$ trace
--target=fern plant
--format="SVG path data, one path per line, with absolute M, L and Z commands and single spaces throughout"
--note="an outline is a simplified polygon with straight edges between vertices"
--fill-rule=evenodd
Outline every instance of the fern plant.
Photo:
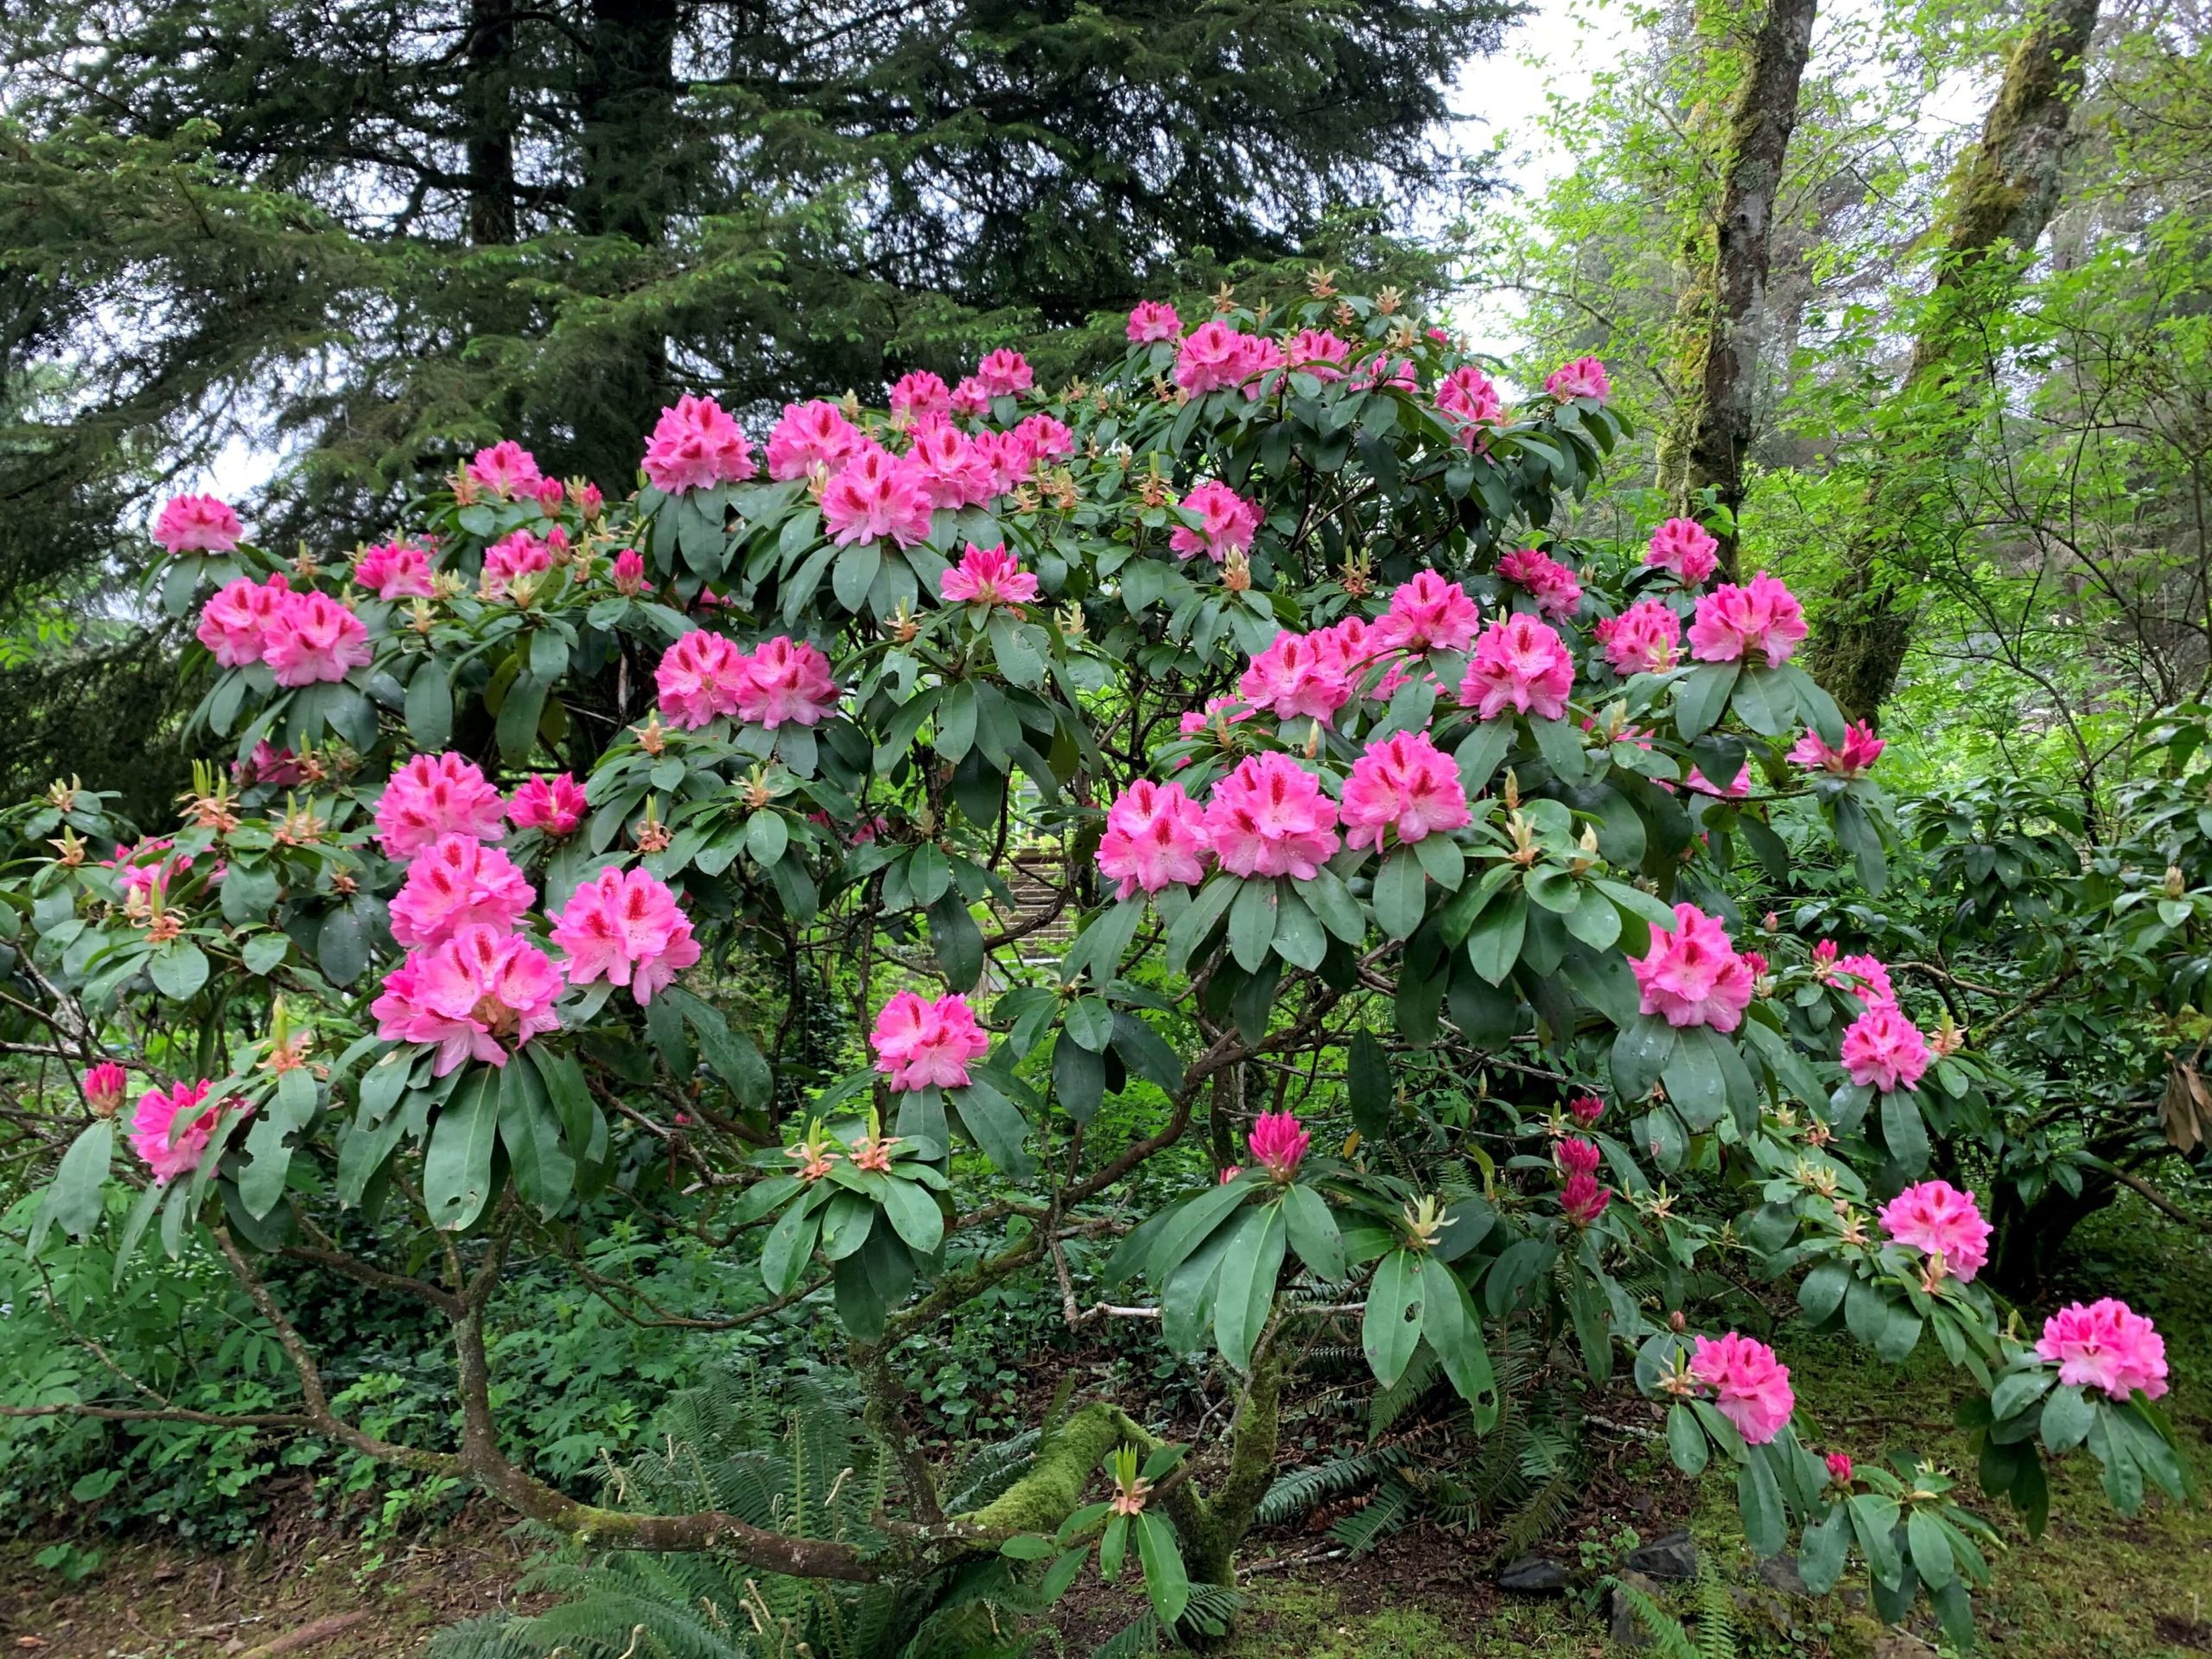
M 1739 1650 L 1734 1621 L 1734 1605 L 1727 1587 L 1708 1561 L 1701 1565 L 1695 1592 L 1697 1613 L 1694 1633 L 1641 1587 L 1618 1579 L 1607 1578 L 1606 1586 L 1629 1609 L 1632 1618 L 1650 1638 L 1660 1659 L 1737 1659 Z

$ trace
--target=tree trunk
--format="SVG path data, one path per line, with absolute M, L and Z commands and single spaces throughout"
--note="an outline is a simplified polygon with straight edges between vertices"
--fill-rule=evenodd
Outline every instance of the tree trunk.
M 1996 1183 L 1992 1206 L 1993 1235 L 1989 1262 L 1984 1275 L 1989 1284 L 2012 1300 L 2033 1302 L 2046 1291 L 2072 1232 L 2082 1222 L 2113 1203 L 2120 1190 L 2116 1182 L 2090 1174 L 2077 1195 L 2054 1185 L 2045 1189 L 2032 1204 L 2024 1204 L 2010 1183 Z
M 1734 575 L 1738 538 L 1733 522 L 1744 499 L 1744 463 L 1752 432 L 1753 401 L 1767 311 L 1773 215 L 1816 16 L 1817 0 L 1773 0 L 1756 37 L 1729 119 L 1722 196 L 1703 296 L 1707 302 L 1685 366 L 1692 390 L 1676 420 L 1681 437 L 1672 478 L 1661 479 L 1679 512 L 1694 516 L 1707 489 L 1728 514 L 1719 532 L 1723 572 Z
M 1954 180 L 1945 209 L 1944 253 L 1897 399 L 1907 407 L 1924 397 L 1952 405 L 1946 370 L 1974 322 L 2009 295 L 2009 279 L 2026 265 L 2057 204 L 2069 121 L 2099 11 L 2099 0 L 2049 0 L 2010 60 L 1980 140 Z M 1915 459 L 1889 445 L 1878 458 L 1867 491 L 1865 527 L 1845 550 L 1845 563 L 1809 652 L 1812 671 L 1852 718 L 1872 721 L 1893 687 L 1910 640 L 1916 605 L 1897 584 L 1897 558 L 1909 550 L 1913 520 L 1928 505 Z M 1891 428 L 1905 437 L 1942 423 L 1897 421 Z
M 516 36 L 513 0 L 472 0 L 465 51 L 466 77 L 463 97 L 467 126 L 467 152 L 469 179 L 470 241 L 479 245 L 512 244 L 517 236 L 511 65 Z

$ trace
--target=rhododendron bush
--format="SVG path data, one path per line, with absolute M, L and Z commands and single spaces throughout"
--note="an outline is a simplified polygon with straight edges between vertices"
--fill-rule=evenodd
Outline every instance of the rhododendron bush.
M 1774 1347 L 1692 1298 L 1725 1255 L 1895 1363 L 1924 1345 L 1956 1365 L 1984 1433 L 1982 1484 L 2042 1524 L 2047 1460 L 2085 1446 L 2120 1503 L 2184 1480 L 2159 1410 L 2164 1353 L 2149 1324 L 2111 1300 L 2027 1320 L 1992 1293 L 1980 1199 L 1934 1175 L 1930 1143 L 1986 1120 L 1999 1074 L 1901 996 L 1883 962 L 1820 948 L 1740 901 L 1758 871 L 1840 856 L 1878 890 L 1891 830 L 1873 734 L 1849 728 L 1796 660 L 1803 614 L 1771 575 L 1720 581 L 1710 535 L 1677 518 L 1624 552 L 1553 536 L 1555 503 L 1586 487 L 1621 429 L 1594 359 L 1516 399 L 1427 325 L 1321 283 L 1270 314 L 1223 306 L 1194 328 L 1154 302 L 1129 317 L 1128 356 L 1091 382 L 1046 389 L 1009 347 L 957 383 L 908 373 L 880 408 L 817 399 L 750 417 L 686 395 L 640 442 L 641 484 L 550 480 L 512 443 L 478 454 L 385 544 L 276 557 L 216 501 L 181 499 L 163 514 L 148 584 L 197 628 L 203 769 L 175 823 L 128 827 L 72 785 L 14 813 L 23 846 L 0 911 L 29 1046 L 85 1068 L 83 1128 L 45 1189 L 33 1236 L 114 1229 L 120 1255 L 211 1238 L 302 1374 L 301 1426 L 373 1455 L 466 1478 L 522 1513 L 598 1546 L 723 1549 L 772 1573 L 872 1580 L 979 1557 L 1028 1595 L 1133 1542 L 1160 1618 L 1179 1616 L 1192 1577 L 1226 1584 L 1275 1458 L 1281 1397 L 1318 1332 L 1352 1332 L 1379 1389 L 1440 1371 L 1481 1433 L 1502 1411 L 1496 1343 L 1508 1327 L 1556 1332 L 1593 1382 L 1641 1389 L 1682 1469 L 1733 1466 L 1748 1537 L 1824 1591 L 1859 1562 L 1891 1618 L 1923 1592 L 1961 1629 L 1986 1530 L 1940 1477 L 1807 1420 Z M 722 1513 L 639 1516 L 543 1483 L 500 1427 L 482 1312 L 508 1258 L 571 1254 L 610 1190 L 632 1195 L 624 1225 L 693 1230 L 751 1281 L 746 1319 L 800 1302 L 837 1327 L 899 1475 L 874 1539 L 787 1537 Z M 1178 1448 L 1102 1402 L 1054 1414 L 1028 1472 L 982 1507 L 949 1515 L 892 1357 L 996 1283 L 1049 1271 L 1072 1322 L 1154 1316 L 1174 1351 L 1210 1353 L 1236 1404 L 1208 1442 Z M 462 1427 L 458 1446 L 388 1445 L 334 1408 L 279 1294 L 291 1259 L 419 1299 L 450 1319 Z M 855 1040 L 827 1072 L 790 1043 L 798 999 L 849 995 Z M 1428 1085 L 1448 1076 L 1477 1090 L 1473 1116 L 1439 1116 Z M 780 1009 L 730 991 L 745 975 L 786 987 Z M 1078 1296 L 1072 1259 L 1114 1300 Z

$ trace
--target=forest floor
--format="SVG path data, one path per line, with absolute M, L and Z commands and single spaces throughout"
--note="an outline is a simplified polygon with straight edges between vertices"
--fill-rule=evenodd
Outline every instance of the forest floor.
M 1516 1595 L 1497 1587 L 1498 1540 L 1415 1525 L 1359 1556 L 1336 1555 L 1322 1523 L 1255 1540 L 1247 1551 L 1246 1605 L 1226 1659 L 1599 1659 L 1612 1652 L 1598 1582 L 1630 1546 L 1687 1525 L 1731 1606 L 1737 1652 L 1763 1659 L 1908 1659 L 1940 1651 L 1924 1618 L 1903 1633 L 1883 1630 L 1852 1590 L 1818 1601 L 1787 1593 L 1787 1574 L 1760 1571 L 1738 1540 L 1732 1490 L 1724 1476 L 1693 1484 L 1675 1473 L 1662 1448 L 1631 1433 L 1607 1439 L 1569 1514 L 1538 1551 L 1569 1569 L 1570 1586 L 1547 1598 Z M 34 1542 L 0 1543 L 0 1654 L 57 1659 L 408 1659 L 442 1625 L 517 1603 L 515 1585 L 529 1551 L 493 1515 L 473 1511 L 437 1533 L 371 1549 L 359 1538 L 307 1520 L 277 1521 L 251 1548 L 208 1554 L 156 1539 L 110 1545 L 95 1573 L 76 1585 L 33 1563 Z M 2154 1497 L 2133 1520 L 2111 1511 L 2087 1457 L 2074 1457 L 2054 1477 L 2051 1526 L 2033 1541 L 2005 1509 L 1993 1513 L 2005 1539 L 1993 1588 L 1976 1599 L 1986 1651 L 2031 1659 L 2190 1659 L 2212 1653 L 2212 1504 L 2186 1507 Z M 2204 1241 L 2132 1203 L 2100 1218 L 2080 1234 L 2069 1293 L 2119 1294 L 2157 1319 L 2168 1339 L 2174 1418 L 2212 1492 L 2212 1255 Z M 1932 1454 L 1974 1488 L 1965 1436 L 1949 1425 L 1956 1391 L 1938 1355 L 1920 1355 L 1902 1369 L 1882 1366 L 1841 1343 L 1802 1340 L 1784 1346 L 1803 1408 L 1825 1438 L 1862 1458 L 1909 1446 Z M 1134 1586 L 1080 1585 L 1035 1644 L 1041 1659 L 1079 1659 L 1127 1624 L 1143 1605 Z M 1658 1419 L 1624 1389 L 1602 1410 L 1631 1427 Z M 1662 1597 L 1687 1617 L 1696 1612 L 1692 1588 L 1674 1586 Z

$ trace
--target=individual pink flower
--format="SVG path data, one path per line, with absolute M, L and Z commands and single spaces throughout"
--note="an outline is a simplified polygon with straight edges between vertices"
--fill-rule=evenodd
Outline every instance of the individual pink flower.
M 478 452 L 467 466 L 467 474 L 474 482 L 502 496 L 514 498 L 533 494 L 543 476 L 532 454 L 512 440 L 505 440 Z
M 1643 561 L 1646 566 L 1670 570 L 1685 586 L 1696 587 L 1710 577 L 1717 569 L 1719 541 L 1695 521 L 1686 518 L 1672 518 L 1662 524 L 1651 536 Z
M 1402 731 L 1369 747 L 1354 762 L 1344 791 L 1342 813 L 1346 844 L 1356 849 L 1369 845 L 1381 852 L 1386 828 L 1402 843 L 1414 843 L 1434 833 L 1462 828 L 1471 821 L 1464 786 L 1456 763 L 1436 748 L 1427 733 Z
M 1501 556 L 1496 568 L 1498 576 L 1527 588 L 1536 600 L 1540 613 L 1560 620 L 1571 616 L 1580 604 L 1583 590 L 1575 573 L 1568 567 L 1535 549 L 1522 549 Z
M 1173 375 L 1177 386 L 1193 397 L 1243 384 L 1247 376 L 1249 338 L 1226 322 L 1215 318 L 1202 324 L 1182 341 Z
M 1271 1178 L 1286 1185 L 1293 1181 L 1311 1143 L 1310 1133 L 1304 1129 L 1295 1115 L 1288 1111 L 1260 1113 L 1247 1137 L 1248 1148 L 1255 1161 L 1268 1171 Z
M 957 416 L 980 417 L 988 412 L 992 395 L 979 377 L 971 375 L 961 379 L 955 386 L 950 398 L 950 411 Z
M 143 837 L 128 848 L 118 847 L 114 855 L 101 861 L 102 867 L 118 871 L 118 881 L 125 893 L 143 896 L 158 887 L 162 888 L 192 868 L 194 860 L 188 855 L 170 855 L 175 844 L 172 837 Z
M 1739 799 L 1748 797 L 1751 788 L 1750 767 L 1747 760 L 1743 765 L 1735 779 L 1724 789 L 1716 785 L 1703 774 L 1700 769 L 1693 766 L 1682 786 L 1691 791 L 1720 798 Z
M 2168 1370 L 2164 1341 L 2151 1320 L 2133 1313 L 2124 1302 L 2107 1297 L 2087 1306 L 2076 1302 L 2049 1316 L 2035 1349 L 2039 1357 L 2059 1364 L 2061 1383 L 2102 1389 L 2112 1400 L 2125 1401 L 2139 1388 L 2148 1397 L 2156 1399 L 2168 1392 Z
M 354 557 L 353 579 L 358 585 L 373 591 L 379 600 L 389 601 L 414 597 L 431 598 L 435 590 L 429 556 L 423 549 L 396 542 L 367 546 Z
M 1961 1192 L 1942 1179 L 1931 1179 L 1905 1188 L 1880 1210 L 1878 1220 L 1887 1236 L 1932 1255 L 1940 1254 L 1947 1268 L 1961 1281 L 1971 1281 L 1987 1261 L 1992 1226 L 1982 1216 L 1971 1192 Z
M 509 798 L 505 808 L 508 818 L 516 827 L 538 830 L 549 839 L 563 839 L 575 831 L 588 808 L 585 791 L 572 775 L 564 772 L 550 776 L 532 776 L 518 787 Z
M 83 1073 L 81 1080 L 82 1091 L 89 1107 L 96 1116 L 105 1118 L 112 1117 L 119 1109 L 127 1086 L 127 1077 L 123 1066 L 112 1062 L 103 1062 L 89 1068 Z
M 1357 366 L 1357 373 L 1354 383 L 1361 388 L 1370 390 L 1385 386 L 1410 393 L 1418 391 L 1418 379 L 1414 365 L 1410 359 L 1392 359 L 1385 353 L 1378 353 L 1363 359 Z
M 235 511 L 213 495 L 179 495 L 171 499 L 160 512 L 154 531 L 155 537 L 172 556 L 189 552 L 231 552 L 237 548 L 245 533 Z
M 1033 388 L 1034 381 L 1033 371 L 1021 353 L 1011 348 L 1001 347 L 985 355 L 977 365 L 976 376 L 991 397 L 1016 396 Z
M 1737 1428 L 1748 1446 L 1764 1445 L 1773 1440 L 1788 1422 L 1796 1405 L 1788 1370 L 1768 1345 L 1732 1332 L 1719 1339 L 1697 1337 L 1689 1362 L 1689 1372 L 1696 1381 L 1715 1390 L 1717 1409 Z
M 955 511 L 986 503 L 999 492 L 991 452 L 947 421 L 930 421 L 917 429 L 906 459 L 932 508 Z
M 1125 330 L 1128 340 L 1135 344 L 1175 339 L 1180 334 L 1181 321 L 1174 308 L 1166 302 L 1146 301 L 1138 302 L 1129 315 Z
M 1553 372 L 1543 383 L 1546 392 L 1558 401 L 1563 402 L 1586 397 L 1601 403 L 1610 398 L 1611 391 L 1610 381 L 1601 360 L 1593 356 L 1586 356 L 1571 360 Z
M 350 670 L 368 664 L 373 655 L 364 621 L 341 603 L 320 591 L 291 594 L 270 621 L 264 634 L 263 656 L 278 685 L 289 688 L 342 680 Z
M 1308 880 L 1338 849 L 1338 810 L 1314 777 L 1285 753 L 1270 752 L 1247 758 L 1215 785 L 1205 811 L 1205 827 L 1209 845 L 1224 869 L 1241 877 L 1273 877 L 1287 874 Z
M 1325 382 L 1343 379 L 1351 348 L 1350 343 L 1330 331 L 1305 328 L 1294 336 L 1285 350 L 1287 366 Z
M 1770 965 L 1768 960 L 1760 951 L 1747 949 L 1740 953 L 1744 962 L 1757 981 L 1768 974 Z
M 1722 923 L 1689 903 L 1675 906 L 1675 929 L 1652 928 L 1649 954 L 1629 963 L 1639 987 L 1641 1013 L 1662 1015 L 1672 1027 L 1707 1026 L 1723 1033 L 1736 1029 L 1754 993 L 1754 975 L 1732 945 Z
M 1893 1003 L 1872 1007 L 1847 1029 L 1840 1047 L 1840 1060 L 1854 1084 L 1876 1087 L 1885 1092 L 1915 1089 L 1933 1058 L 1923 1035 Z
M 1593 631 L 1615 672 L 1624 676 L 1649 671 L 1662 671 L 1673 666 L 1681 637 L 1681 620 L 1661 601 L 1648 599 L 1636 602 L 1618 616 L 1600 620 Z
M 909 1092 L 929 1088 L 962 1088 L 970 1083 L 969 1062 L 983 1058 L 990 1044 L 964 996 L 954 994 L 927 1001 L 912 991 L 903 991 L 892 997 L 880 1010 L 869 1039 L 877 1054 L 874 1068 L 887 1076 L 893 1091 Z
M 1038 412 L 1020 421 L 1013 430 L 1034 458 L 1048 461 L 1064 460 L 1073 456 L 1076 446 L 1073 433 L 1065 423 L 1049 414 Z
M 641 554 L 635 549 L 626 548 L 619 550 L 612 562 L 611 569 L 612 581 L 618 593 L 627 597 L 638 597 L 645 592 L 646 587 L 645 564 Z
M 1726 583 L 1700 599 L 1688 635 L 1694 656 L 1701 662 L 1748 661 L 1754 652 L 1763 654 L 1768 664 L 1778 666 L 1788 659 L 1808 632 L 1800 603 L 1784 585 L 1762 570 L 1746 585 Z
M 829 658 L 812 645 L 780 635 L 760 645 L 747 660 L 746 675 L 737 688 L 737 713 L 741 720 L 772 730 L 788 723 L 812 728 L 834 711 L 839 693 L 832 677 Z
M 553 543 L 524 530 L 518 530 L 486 548 L 482 569 L 482 591 L 489 600 L 508 599 L 513 582 L 521 576 L 543 574 L 553 567 Z M 555 535 L 563 535 L 556 526 Z
M 1517 613 L 1491 623 L 1478 640 L 1458 693 L 1462 704 L 1474 707 L 1480 720 L 1497 719 L 1509 708 L 1543 719 L 1563 718 L 1575 676 L 1572 654 L 1555 632 L 1531 614 Z
M 681 394 L 676 405 L 664 408 L 648 441 L 642 465 L 649 483 L 670 496 L 752 478 L 757 469 L 747 439 L 733 418 L 713 399 Z
M 197 639 L 213 652 L 219 664 L 230 669 L 263 660 L 270 625 L 291 599 L 287 577 L 281 572 L 272 575 L 264 585 L 242 577 L 226 585 L 205 605 L 195 632 Z
M 171 1090 L 149 1089 L 137 1102 L 127 1135 L 132 1147 L 149 1166 L 156 1185 L 195 1172 L 221 1116 L 224 1103 L 200 1112 L 212 1085 L 207 1080 L 177 1084 Z M 176 1127 L 179 1118 L 189 1118 L 181 1128 Z
M 392 937 L 404 949 L 436 944 L 467 925 L 486 925 L 501 933 L 510 932 L 536 899 L 536 891 L 506 854 L 467 836 L 451 835 L 442 837 L 413 860 L 400 891 L 390 903 Z
M 1224 1167 L 1219 1173 L 1217 1185 L 1225 1185 L 1230 1184 L 1243 1173 L 1243 1166 L 1230 1165 Z
M 278 750 L 265 740 L 261 740 L 244 762 L 234 762 L 232 766 L 232 779 L 242 786 L 265 785 L 278 787 L 291 787 L 305 781 L 306 772 L 290 748 Z
M 887 406 L 893 416 L 903 416 L 913 423 L 950 413 L 950 391 L 943 378 L 927 370 L 909 371 L 887 388 Z
M 737 713 L 741 689 L 749 681 L 750 660 L 732 640 L 710 630 L 698 629 L 680 637 L 663 655 L 654 672 L 660 709 L 669 724 L 680 729 L 696 729 L 721 715 Z
M 1854 1464 L 1849 1454 L 1839 1452 L 1827 1454 L 1824 1461 L 1831 1481 L 1839 1486 L 1850 1487 L 1853 1478 Z
M 902 548 L 925 542 L 931 531 L 931 503 L 918 467 L 871 443 L 847 463 L 822 492 L 823 521 L 836 544 L 843 545 L 891 537 Z
M 1481 622 L 1477 605 L 1459 582 L 1449 581 L 1432 570 L 1421 570 L 1391 593 L 1387 613 L 1378 624 L 1387 642 L 1412 652 L 1421 653 L 1438 649 L 1463 652 L 1472 643 Z
M 1577 1124 L 1586 1128 L 1592 1128 L 1603 1116 L 1606 1109 L 1605 1100 L 1594 1095 L 1582 1095 L 1571 1099 L 1567 1105 L 1567 1110 Z
M 1897 1005 L 1897 998 L 1892 981 L 1885 964 L 1870 954 L 1860 954 L 1838 958 L 1834 941 L 1825 940 L 1815 950 L 1815 963 L 1824 983 L 1836 988 L 1849 990 L 1871 1007 Z
M 1284 630 L 1251 661 L 1241 677 L 1238 694 L 1253 707 L 1267 709 L 1281 720 L 1312 717 L 1327 723 L 1351 696 L 1351 685 L 1341 653 L 1310 636 Z
M 1325 658 L 1338 664 L 1352 690 L 1358 690 L 1368 680 L 1372 670 L 1398 656 L 1397 647 L 1381 620 L 1372 623 L 1357 613 L 1351 613 L 1330 626 L 1312 631 L 1307 636 Z M 1394 661 L 1388 676 L 1368 690 L 1370 696 L 1385 698 L 1408 677 Z
M 1793 762 L 1809 768 L 1818 768 L 1847 779 L 1865 777 L 1886 747 L 1885 740 L 1875 734 L 1870 725 L 1862 721 L 1847 724 L 1844 742 L 1840 749 L 1831 748 L 1814 728 L 1808 728 L 1787 757 Z
M 1202 880 L 1206 844 L 1204 810 L 1177 784 L 1159 785 L 1141 779 L 1127 787 L 1108 809 L 1105 831 L 1096 854 L 1102 874 L 1119 883 L 1117 896 L 1126 900 L 1139 892 L 1154 893 L 1172 884 L 1192 884 Z
M 559 1025 L 552 1006 L 561 989 L 561 975 L 549 957 L 527 938 L 483 925 L 469 925 L 436 945 L 416 950 L 387 976 L 370 1010 L 378 1020 L 378 1035 L 388 1040 L 437 1045 L 432 1074 L 442 1077 L 470 1057 L 504 1069 L 511 1051 Z
M 690 921 L 666 886 L 642 867 L 624 870 L 607 869 L 578 887 L 563 911 L 553 918 L 552 942 L 568 954 L 568 978 L 572 984 L 588 984 L 602 979 L 630 988 L 636 1001 L 644 1006 L 702 956 Z
M 1268 372 L 1281 369 L 1287 365 L 1287 357 L 1283 346 L 1270 336 L 1244 336 L 1243 356 L 1240 379 L 1245 383 L 1245 394 L 1248 398 L 1257 398 L 1262 389 L 1261 385 L 1250 384 Z
M 379 847 L 386 859 L 409 858 L 451 833 L 485 841 L 498 840 L 504 832 L 505 802 L 477 766 L 459 754 L 448 752 L 435 756 L 417 753 L 392 774 L 378 804 L 375 817 Z
M 1484 427 L 1502 423 L 1504 419 L 1503 402 L 1492 382 L 1479 368 L 1465 364 L 1447 374 L 1436 388 L 1435 406 L 1456 430 L 1459 442 L 1471 447 Z
M 1019 432 L 986 432 L 975 435 L 970 441 L 970 453 L 989 471 L 985 499 L 1007 493 L 1031 476 L 1036 457 Z
M 864 435 L 845 416 L 836 404 L 823 398 L 799 404 L 786 404 L 770 436 L 766 453 L 770 478 L 779 481 L 806 477 L 818 467 L 833 474 L 868 442 Z
M 1023 571 L 1002 543 L 987 550 L 968 542 L 958 565 L 947 567 L 941 578 L 941 595 L 947 603 L 970 603 L 987 607 L 1017 606 L 1037 598 L 1039 580 L 1033 574 Z
M 1260 504 L 1244 499 L 1224 482 L 1211 480 L 1196 485 L 1185 497 L 1179 508 L 1186 520 L 1194 515 L 1198 522 L 1195 527 L 1185 521 L 1172 531 L 1169 546 L 1181 558 L 1187 559 L 1201 553 L 1218 563 L 1230 553 L 1248 551 L 1263 518 Z
M 1554 1149 L 1554 1160 L 1565 1175 L 1594 1175 L 1602 1162 L 1602 1152 L 1592 1141 L 1577 1137 L 1570 1137 L 1557 1143 Z
M 543 512 L 550 516 L 558 513 L 564 501 L 567 493 L 561 480 L 552 477 L 543 477 L 533 493 Z
M 1571 1224 L 1580 1229 L 1588 1229 L 1599 1219 L 1611 1201 L 1611 1190 L 1600 1183 L 1589 1173 L 1579 1172 L 1567 1178 L 1559 1195 L 1563 1212 Z
M 602 493 L 595 484 L 586 482 L 576 493 L 576 502 L 582 517 L 588 522 L 594 522 L 601 517 L 604 503 Z

